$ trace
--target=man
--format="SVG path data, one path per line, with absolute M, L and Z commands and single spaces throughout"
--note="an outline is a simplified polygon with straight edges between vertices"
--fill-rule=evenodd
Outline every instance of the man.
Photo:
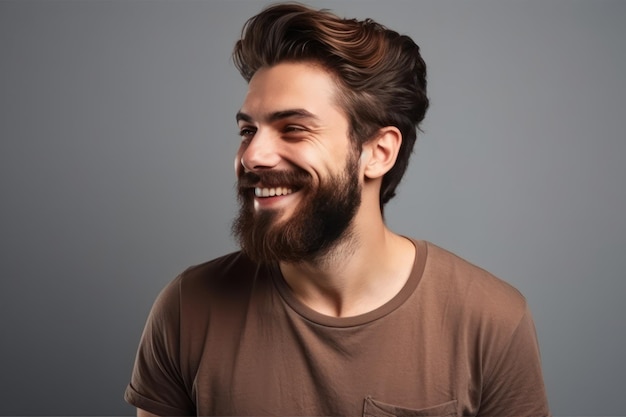
M 414 41 L 371 21 L 343 20 L 326 11 L 317 11 L 298 5 L 271 6 L 247 22 L 233 54 L 236 65 L 250 86 L 237 118 L 242 140 L 235 162 L 241 210 L 232 228 L 243 250 L 188 269 L 163 290 L 154 305 L 143 334 L 126 400 L 137 407 L 139 415 L 171 415 L 498 416 L 549 416 L 533 322 L 524 298 L 508 284 L 434 245 L 395 234 L 386 227 L 382 212 L 403 175 L 428 103 L 426 92 L 426 68 Z

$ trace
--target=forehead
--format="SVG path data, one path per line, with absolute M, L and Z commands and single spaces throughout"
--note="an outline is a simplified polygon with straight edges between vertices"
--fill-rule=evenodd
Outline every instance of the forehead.
M 296 63 L 287 62 L 268 67 L 264 67 L 258 70 L 249 82 L 248 91 L 240 112 L 250 115 L 254 118 L 261 118 L 269 114 L 290 109 L 303 109 L 321 118 L 328 112 L 342 112 L 337 103 L 337 86 L 333 76 L 326 70 L 320 66 L 312 63 Z

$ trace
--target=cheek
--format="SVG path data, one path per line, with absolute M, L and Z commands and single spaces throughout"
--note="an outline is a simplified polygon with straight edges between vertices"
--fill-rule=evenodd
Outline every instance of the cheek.
M 334 149 L 311 147 L 303 147 L 298 150 L 297 155 L 292 161 L 293 163 L 302 167 L 307 167 L 307 170 L 313 171 L 318 175 L 323 176 L 327 174 L 334 173 L 337 169 L 345 163 L 345 154 L 339 149 Z
M 234 164 L 233 163 L 235 173 L 238 178 L 243 172 L 242 158 L 243 152 L 242 148 L 240 147 L 235 155 Z

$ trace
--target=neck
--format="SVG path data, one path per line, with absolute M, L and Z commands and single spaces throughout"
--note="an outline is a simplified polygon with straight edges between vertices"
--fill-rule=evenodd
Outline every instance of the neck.
M 295 263 L 280 263 L 282 274 L 297 298 L 310 308 L 323 314 L 339 317 L 355 316 L 374 310 L 389 301 L 402 289 L 410 274 L 415 256 L 415 248 L 409 240 L 390 231 L 384 224 L 382 217 L 374 221 L 360 222 L 357 215 L 350 233 L 345 236 L 329 251 L 315 260 Z

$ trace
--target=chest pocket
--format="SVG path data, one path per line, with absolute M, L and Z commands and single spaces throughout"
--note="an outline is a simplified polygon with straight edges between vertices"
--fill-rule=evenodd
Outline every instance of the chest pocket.
M 453 400 L 445 403 L 425 408 L 417 409 L 410 409 L 388 404 L 375 400 L 371 397 L 367 397 L 364 402 L 363 417 L 452 417 L 457 416 L 456 410 L 457 406 L 457 401 Z

